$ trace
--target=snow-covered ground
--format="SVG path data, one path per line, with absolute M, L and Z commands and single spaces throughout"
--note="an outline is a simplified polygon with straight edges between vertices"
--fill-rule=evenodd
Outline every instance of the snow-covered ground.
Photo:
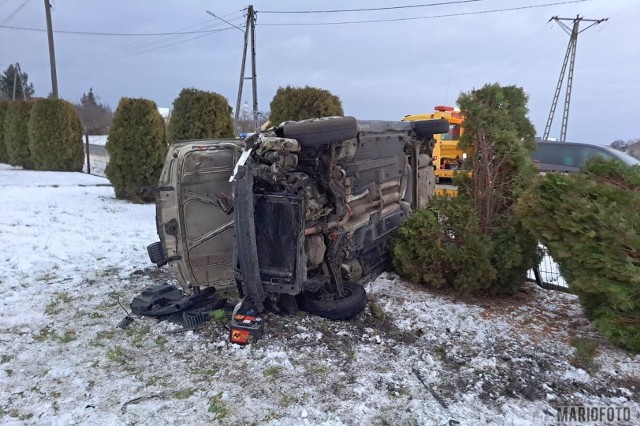
M 89 135 L 89 143 L 92 145 L 105 146 L 108 139 L 108 135 Z
M 90 152 L 90 169 L 91 175 L 101 177 L 105 177 L 105 170 L 109 160 L 108 154 L 104 155 L 99 154 Z M 85 157 L 82 172 L 87 173 L 88 172 L 86 154 Z
M 0 289 L 0 424 L 310 424 L 398 424 L 527 425 L 556 424 L 555 406 L 575 404 L 628 406 L 633 414 L 630 424 L 640 424 L 640 356 L 631 355 L 604 342 L 585 319 L 574 295 L 541 290 L 529 283 L 511 299 L 459 299 L 406 282 L 388 272 L 368 284 L 369 306 L 363 314 L 349 322 L 334 322 L 307 315 L 290 316 L 266 315 L 266 338 L 248 347 L 229 345 L 224 324 L 212 323 L 200 332 L 167 333 L 178 325 L 139 317 L 126 331 L 115 327 L 125 315 L 118 301 L 126 306 L 143 288 L 173 279 L 165 269 L 149 268 L 145 246 L 156 240 L 153 206 L 117 201 L 106 179 L 79 173 L 31 172 L 0 165 Z M 579 358 L 570 342 L 577 337 L 598 346 L 595 360 Z

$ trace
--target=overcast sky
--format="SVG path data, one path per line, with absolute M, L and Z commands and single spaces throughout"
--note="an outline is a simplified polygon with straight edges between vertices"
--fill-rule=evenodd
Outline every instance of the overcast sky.
M 345 113 L 363 119 L 401 119 L 403 115 L 430 112 L 436 104 L 454 105 L 458 94 L 492 82 L 521 85 L 529 95 L 530 116 L 540 136 L 543 132 L 569 38 L 559 24 L 547 21 L 553 16 L 573 18 L 577 15 L 594 19 L 610 19 L 579 34 L 567 140 L 603 144 L 640 137 L 640 0 L 596 0 L 509 11 L 442 17 L 436 16 L 554 3 L 563 0 L 477 0 L 436 6 L 365 12 L 290 14 L 275 14 L 266 12 L 386 7 L 436 3 L 456 3 L 442 0 L 253 1 L 258 13 L 256 35 L 259 110 L 267 110 L 277 87 L 289 85 L 322 87 L 341 97 Z M 205 13 L 209 11 L 240 27 L 244 25 L 243 10 L 249 3 L 228 1 L 174 0 L 51 0 L 54 31 L 129 33 L 195 32 L 190 34 L 159 36 L 69 34 L 54 33 L 60 97 L 75 103 L 91 86 L 98 97 L 115 109 L 121 96 L 153 99 L 161 107 L 168 107 L 184 86 L 219 92 L 235 107 L 244 33 Z M 46 32 L 0 28 L 0 68 L 19 61 L 39 96 L 46 96 L 51 90 Z M 0 0 L 0 25 L 46 29 L 43 0 Z M 550 136 L 559 136 L 564 98 L 563 88 Z M 292 24 L 341 22 L 384 19 L 388 22 L 312 26 Z M 251 83 L 246 80 L 243 99 L 251 105 Z M 396 18 L 430 18 L 389 21 Z M 224 31 L 200 33 L 218 29 Z

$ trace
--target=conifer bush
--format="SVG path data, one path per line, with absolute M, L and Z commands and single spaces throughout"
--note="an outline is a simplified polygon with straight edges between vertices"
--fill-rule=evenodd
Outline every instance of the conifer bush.
M 148 202 L 153 201 L 153 195 L 140 193 L 140 189 L 157 185 L 167 150 L 164 120 L 158 111 L 155 102 L 145 99 L 122 98 L 115 112 L 106 148 L 109 154 L 109 162 L 105 170 L 106 175 L 112 184 L 117 198 L 130 200 L 136 202 Z
M 233 137 L 234 133 L 231 115 L 232 110 L 226 98 L 217 93 L 204 91 L 193 88 L 184 88 L 174 102 L 168 132 L 170 142 L 181 140 L 223 138 Z
M 8 163 L 13 166 L 20 166 L 24 169 L 33 169 L 34 165 L 29 146 L 28 126 L 32 105 L 31 101 L 18 100 L 9 102 L 4 123 L 4 141 L 7 151 Z
M 491 265 L 490 258 L 492 250 L 492 241 L 480 232 L 477 217 L 470 203 L 461 197 L 454 198 L 443 196 L 434 199 L 427 208 L 414 212 L 396 234 L 393 249 L 393 261 L 395 269 L 404 277 L 415 282 L 427 283 L 436 288 L 451 288 L 463 293 L 475 290 L 480 286 L 488 286 L 496 277 L 496 268 Z
M 425 211 L 417 211 L 401 228 L 394 239 L 393 256 L 395 268 L 410 279 L 438 287 L 447 287 L 461 293 L 511 294 L 525 282 L 527 271 L 538 263 L 539 257 L 536 238 L 522 225 L 513 208 L 518 198 L 532 182 L 537 173 L 529 154 L 535 147 L 533 126 L 527 117 L 526 96 L 522 89 L 514 86 L 501 87 L 496 83 L 461 95 L 458 100 L 464 120 L 460 148 L 468 154 L 468 167 L 472 172 L 468 175 L 458 175 L 455 181 L 459 195 L 454 199 L 437 197 Z
M 73 105 L 66 101 L 58 99 L 41 98 L 34 102 L 29 122 L 29 146 L 35 169 L 39 170 L 62 171 L 81 171 L 84 163 L 84 156 L 82 136 L 82 126 Z
M 4 121 L 8 107 L 8 101 L 0 101 L 0 163 L 8 164 L 9 162 L 6 146 L 5 141 L 4 143 L 5 138 L 4 133 Z
M 296 87 L 288 86 L 284 88 L 280 87 L 276 93 L 270 104 L 270 120 L 273 125 L 279 125 L 281 122 L 290 120 L 295 121 L 303 120 L 313 118 L 336 116 L 345 116 L 340 99 L 327 90 L 308 86 L 302 87 Z
M 640 167 L 629 167 L 619 162 L 594 159 L 583 168 L 583 173 L 567 175 L 552 174 L 542 177 L 519 199 L 517 211 L 525 226 L 539 237 L 559 266 L 572 291 L 577 294 L 588 318 L 592 320 L 597 329 L 615 343 L 627 349 L 640 353 Z

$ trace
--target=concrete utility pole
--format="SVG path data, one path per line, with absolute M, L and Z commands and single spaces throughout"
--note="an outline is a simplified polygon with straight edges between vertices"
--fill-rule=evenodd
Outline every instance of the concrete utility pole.
M 256 67 L 256 57 L 255 34 L 255 24 L 256 18 L 252 4 L 249 8 L 251 19 L 251 43 L 252 65 L 252 78 L 251 76 L 252 83 L 253 105 L 254 131 L 258 133 L 258 107 L 257 90 Z
M 14 66 L 14 70 L 13 87 L 12 100 L 15 101 L 16 92 L 16 88 L 18 71 L 17 64 Z
M 258 110 L 257 91 L 256 68 L 255 34 L 255 24 L 256 16 L 252 5 L 249 5 L 247 11 L 247 16 L 244 33 L 245 33 L 244 40 L 243 54 L 241 63 L 240 78 L 234 118 L 234 131 L 237 137 L 238 133 L 238 121 L 244 81 L 246 79 L 252 79 L 253 107 L 254 131 L 258 132 Z M 252 77 L 245 77 L 245 69 L 247 52 L 249 40 L 249 31 L 251 34 Z
M 15 67 L 17 76 L 20 80 L 21 87 L 23 96 L 23 100 L 26 100 L 26 88 L 22 75 L 21 69 L 19 63 L 16 63 Z M 13 100 L 15 100 L 15 74 L 14 77 L 14 89 Z
M 569 110 L 573 79 L 578 34 L 600 23 L 608 20 L 608 18 L 596 20 L 582 18 L 578 14 L 576 18 L 560 18 L 556 16 L 552 17 L 549 21 L 556 21 L 570 36 L 570 38 L 552 103 L 542 140 L 547 140 L 549 136 L 550 131 L 564 78 L 567 66 L 569 63 L 569 71 L 566 90 L 562 122 L 561 126 L 560 141 L 566 141 Z M 585 28 L 579 31 L 579 25 L 581 21 L 592 23 Z M 573 21 L 573 26 L 571 29 L 561 21 Z
M 252 5 L 247 7 L 247 16 L 244 30 L 207 10 L 206 13 L 218 19 L 239 30 L 244 32 L 244 42 L 242 59 L 241 63 L 240 78 L 234 118 L 234 135 L 239 136 L 238 125 L 244 80 L 248 79 L 252 80 L 253 104 L 253 109 L 254 131 L 258 132 L 258 110 L 257 89 L 256 66 L 255 31 L 256 14 Z M 249 32 L 251 35 L 252 77 L 245 77 L 245 71 L 247 52 L 249 40 Z
M 244 40 L 242 60 L 241 62 L 240 79 L 236 103 L 236 107 L 234 113 L 234 134 L 239 137 L 238 123 L 243 87 L 245 76 L 246 55 L 248 46 L 249 28 L 251 19 L 251 15 L 248 11 L 244 32 Z
M 52 94 L 53 98 L 58 99 L 58 93 L 57 76 L 55 58 L 54 43 L 52 26 L 51 13 L 51 6 L 48 0 L 44 0 L 46 19 L 47 25 L 48 41 L 49 49 L 50 63 L 52 86 Z

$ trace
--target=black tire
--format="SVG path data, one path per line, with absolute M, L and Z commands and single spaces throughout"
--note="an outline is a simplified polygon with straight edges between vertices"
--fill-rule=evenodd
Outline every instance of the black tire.
M 357 123 L 355 117 L 338 117 L 312 121 L 285 123 L 282 130 L 282 134 L 286 138 L 296 139 L 302 147 L 316 147 L 327 144 L 335 143 L 354 138 L 357 136 Z
M 346 295 L 347 296 L 341 299 L 322 292 L 317 293 L 303 292 L 300 296 L 300 300 L 301 309 L 313 314 L 332 320 L 341 320 L 350 319 L 356 316 L 363 311 L 366 306 L 367 300 L 367 296 L 363 287 L 352 282 L 344 280 L 343 285 Z
M 434 134 L 438 134 L 447 133 L 449 130 L 449 122 L 445 119 L 434 119 L 432 120 L 427 120 L 413 121 L 412 126 L 415 133 L 420 137 L 432 136 Z

